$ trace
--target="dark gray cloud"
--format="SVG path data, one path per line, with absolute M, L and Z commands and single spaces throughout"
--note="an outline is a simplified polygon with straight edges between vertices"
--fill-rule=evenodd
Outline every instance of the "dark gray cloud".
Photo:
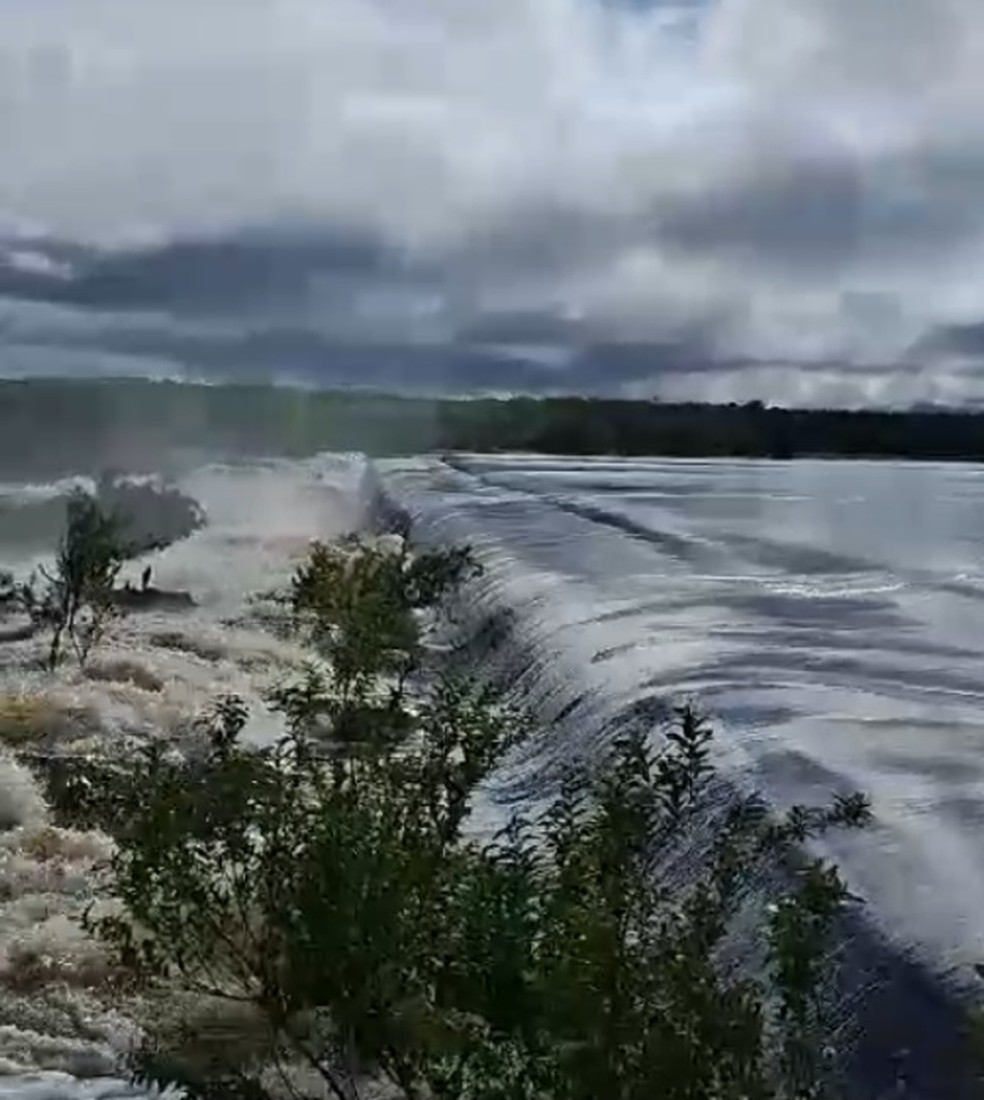
M 101 373 L 119 373 L 121 364 L 149 363 L 152 373 L 228 379 L 243 377 L 267 380 L 285 378 L 309 384 L 352 384 L 401 390 L 562 392 L 616 393 L 628 386 L 678 372 L 695 375 L 701 371 L 739 366 L 714 357 L 698 332 L 674 342 L 629 342 L 568 328 L 563 319 L 546 316 L 502 319 L 502 325 L 483 326 L 440 341 L 383 340 L 363 334 L 357 339 L 340 339 L 336 334 L 288 325 L 238 323 L 224 326 L 177 325 L 166 319 L 148 319 L 131 327 L 102 324 L 58 332 L 43 324 L 32 332 L 12 332 L 10 342 L 21 358 L 35 362 L 48 350 L 60 356 L 69 343 L 74 357 L 89 355 Z
M 980 369 L 984 371 L 984 319 L 966 323 L 941 326 L 933 329 L 917 342 L 913 349 L 913 354 L 929 358 L 942 355 L 979 362 Z
M 79 248 L 44 241 L 20 242 L 9 248 L 6 264 L 0 252 L 0 295 L 101 311 L 138 310 L 167 310 L 177 314 L 207 315 L 260 307 L 264 309 L 288 306 L 304 299 L 317 284 L 333 284 L 343 288 L 351 284 L 404 278 L 403 264 L 396 252 L 364 235 L 320 232 L 307 235 L 270 234 L 246 229 L 233 236 L 167 242 L 161 246 L 112 251 Z
M 857 260 L 864 230 L 865 202 L 863 173 L 849 158 L 833 158 L 814 161 L 804 160 L 769 165 L 744 179 L 731 180 L 668 204 L 658 214 L 659 236 L 669 245 L 685 253 L 724 256 L 739 262 L 818 277 L 835 271 Z

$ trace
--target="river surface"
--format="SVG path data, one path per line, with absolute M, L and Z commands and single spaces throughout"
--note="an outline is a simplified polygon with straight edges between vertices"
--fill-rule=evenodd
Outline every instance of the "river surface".
M 586 699 L 621 702 L 693 696 L 712 717 L 729 762 L 776 805 L 825 800 L 834 792 L 865 790 L 873 800 L 875 827 L 836 844 L 852 887 L 872 904 L 875 919 L 891 936 L 960 977 L 984 957 L 984 475 L 980 466 L 816 461 L 776 462 L 564 460 L 479 456 L 457 460 L 453 471 L 423 462 L 393 465 L 389 479 L 438 535 L 471 542 L 492 565 L 490 583 L 521 611 L 528 641 L 546 648 L 564 669 L 544 698 L 559 713 Z M 569 725 L 548 749 L 560 757 L 581 747 Z

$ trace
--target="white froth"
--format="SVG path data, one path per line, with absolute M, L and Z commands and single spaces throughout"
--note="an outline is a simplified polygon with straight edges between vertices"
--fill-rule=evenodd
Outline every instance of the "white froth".
M 59 499 L 79 488 L 89 492 L 95 491 L 95 482 L 90 478 L 81 476 L 61 479 L 53 482 L 39 483 L 10 483 L 0 482 L 0 501 L 7 506 Z
M 113 1077 L 135 1029 L 109 986 L 109 961 L 80 927 L 81 914 L 95 897 L 99 866 L 110 854 L 109 840 L 99 834 L 52 828 L 38 783 L 14 755 L 18 749 L 79 753 L 109 746 L 117 752 L 148 738 L 194 736 L 194 720 L 217 696 L 236 692 L 250 705 L 251 717 L 245 736 L 259 743 L 281 734 L 281 721 L 263 702 L 264 693 L 304 659 L 304 651 L 264 629 L 263 604 L 253 597 L 284 586 L 313 539 L 334 537 L 358 526 L 364 462 L 356 456 L 323 456 L 302 462 L 270 461 L 249 465 L 201 467 L 180 480 L 180 488 L 201 503 L 209 523 L 186 540 L 131 564 L 128 579 L 136 583 L 145 565 L 151 565 L 155 587 L 188 591 L 198 605 L 189 611 L 133 613 L 116 624 L 84 673 L 69 663 L 53 678 L 41 669 L 42 639 L 0 643 L 0 743 L 0 799 L 0 1100 L 105 1100 L 141 1094 Z M 67 482 L 49 486 L 0 486 L 7 503 L 61 494 Z M 7 558 L 0 540 L 0 564 L 25 573 L 37 562 Z

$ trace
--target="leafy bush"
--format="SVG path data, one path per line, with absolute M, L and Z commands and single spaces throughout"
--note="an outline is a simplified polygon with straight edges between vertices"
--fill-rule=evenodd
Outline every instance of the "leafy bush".
M 547 811 L 532 821 L 516 817 L 490 841 L 465 831 L 472 796 L 523 732 L 526 724 L 468 683 L 439 681 L 414 702 L 377 690 L 380 679 L 403 671 L 385 658 L 405 637 L 398 629 L 336 679 L 315 669 L 276 695 L 289 732 L 274 748 L 247 751 L 238 742 L 247 714 L 239 700 L 225 699 L 206 721 L 205 747 L 195 758 L 174 758 L 159 747 L 59 790 L 60 808 L 110 831 L 118 843 L 111 870 L 121 912 L 89 921 L 138 981 L 246 1007 L 265 1018 L 272 1044 L 263 1054 L 294 1092 L 302 1091 L 291 1071 L 304 1066 L 337 1098 L 356 1097 L 366 1075 L 383 1076 L 407 1096 L 471 1100 L 587 1100 L 594 1097 L 743 1100 L 820 1096 L 824 1078 L 821 976 L 830 930 L 849 897 L 834 867 L 803 853 L 804 842 L 832 827 L 863 825 L 869 811 L 863 798 L 840 799 L 827 809 L 798 808 L 778 821 L 749 799 L 718 815 L 704 855 L 693 854 L 689 876 L 673 890 L 656 875 L 653 861 L 705 825 L 716 780 L 710 762 L 710 730 L 691 707 L 682 708 L 660 751 L 636 733 L 620 738 L 598 780 L 572 772 Z M 362 646 L 361 608 L 387 631 L 414 606 L 404 579 L 412 571 L 371 554 L 348 565 L 318 546 L 295 580 L 297 608 L 332 654 L 349 628 Z M 263 1095 L 266 1079 L 260 1062 L 196 1070 L 174 1051 L 150 1045 L 139 1062 L 143 1075 L 178 1080 L 197 1095 Z M 737 913 L 756 904 L 768 944 L 765 971 L 758 977 L 727 965 L 727 938 Z M 762 870 L 785 883 L 766 909 L 757 889 Z M 360 710 L 350 710 L 354 676 L 365 682 Z
M 331 664 L 335 689 L 341 701 L 354 702 L 366 699 L 387 677 L 397 677 L 397 691 L 401 692 L 407 675 L 415 668 L 421 657 L 422 625 L 419 613 L 438 608 L 448 595 L 480 570 L 468 548 L 408 553 L 401 538 L 392 543 L 351 541 L 333 543 L 314 542 L 308 558 L 295 574 L 288 598 L 296 626 Z
M 46 662 L 52 672 L 61 661 L 65 640 L 69 642 L 81 667 L 101 639 L 115 611 L 113 592 L 117 578 L 130 552 L 121 539 L 119 518 L 104 510 L 95 497 L 79 489 L 68 500 L 65 529 L 57 551 L 53 573 L 41 568 L 44 586 L 40 592 L 33 582 L 15 589 L 17 603 L 37 624 L 52 629 Z

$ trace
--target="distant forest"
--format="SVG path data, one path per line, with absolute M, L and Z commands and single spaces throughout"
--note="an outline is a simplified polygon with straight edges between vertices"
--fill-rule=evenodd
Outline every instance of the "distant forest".
M 758 457 L 785 459 L 803 456 L 889 457 L 984 460 L 984 414 L 943 411 L 896 412 L 777 409 L 754 403 L 739 405 L 670 404 L 658 402 L 569 397 L 474 399 L 404 397 L 349 391 L 314 392 L 263 385 L 205 385 L 137 380 L 46 380 L 0 381 L 0 472 L 5 476 L 51 476 L 116 467 L 131 470 L 154 469 L 175 452 L 198 452 L 231 457 L 260 454 L 299 456 L 322 450 L 363 451 L 379 456 L 460 450 L 515 451 L 579 455 Z

